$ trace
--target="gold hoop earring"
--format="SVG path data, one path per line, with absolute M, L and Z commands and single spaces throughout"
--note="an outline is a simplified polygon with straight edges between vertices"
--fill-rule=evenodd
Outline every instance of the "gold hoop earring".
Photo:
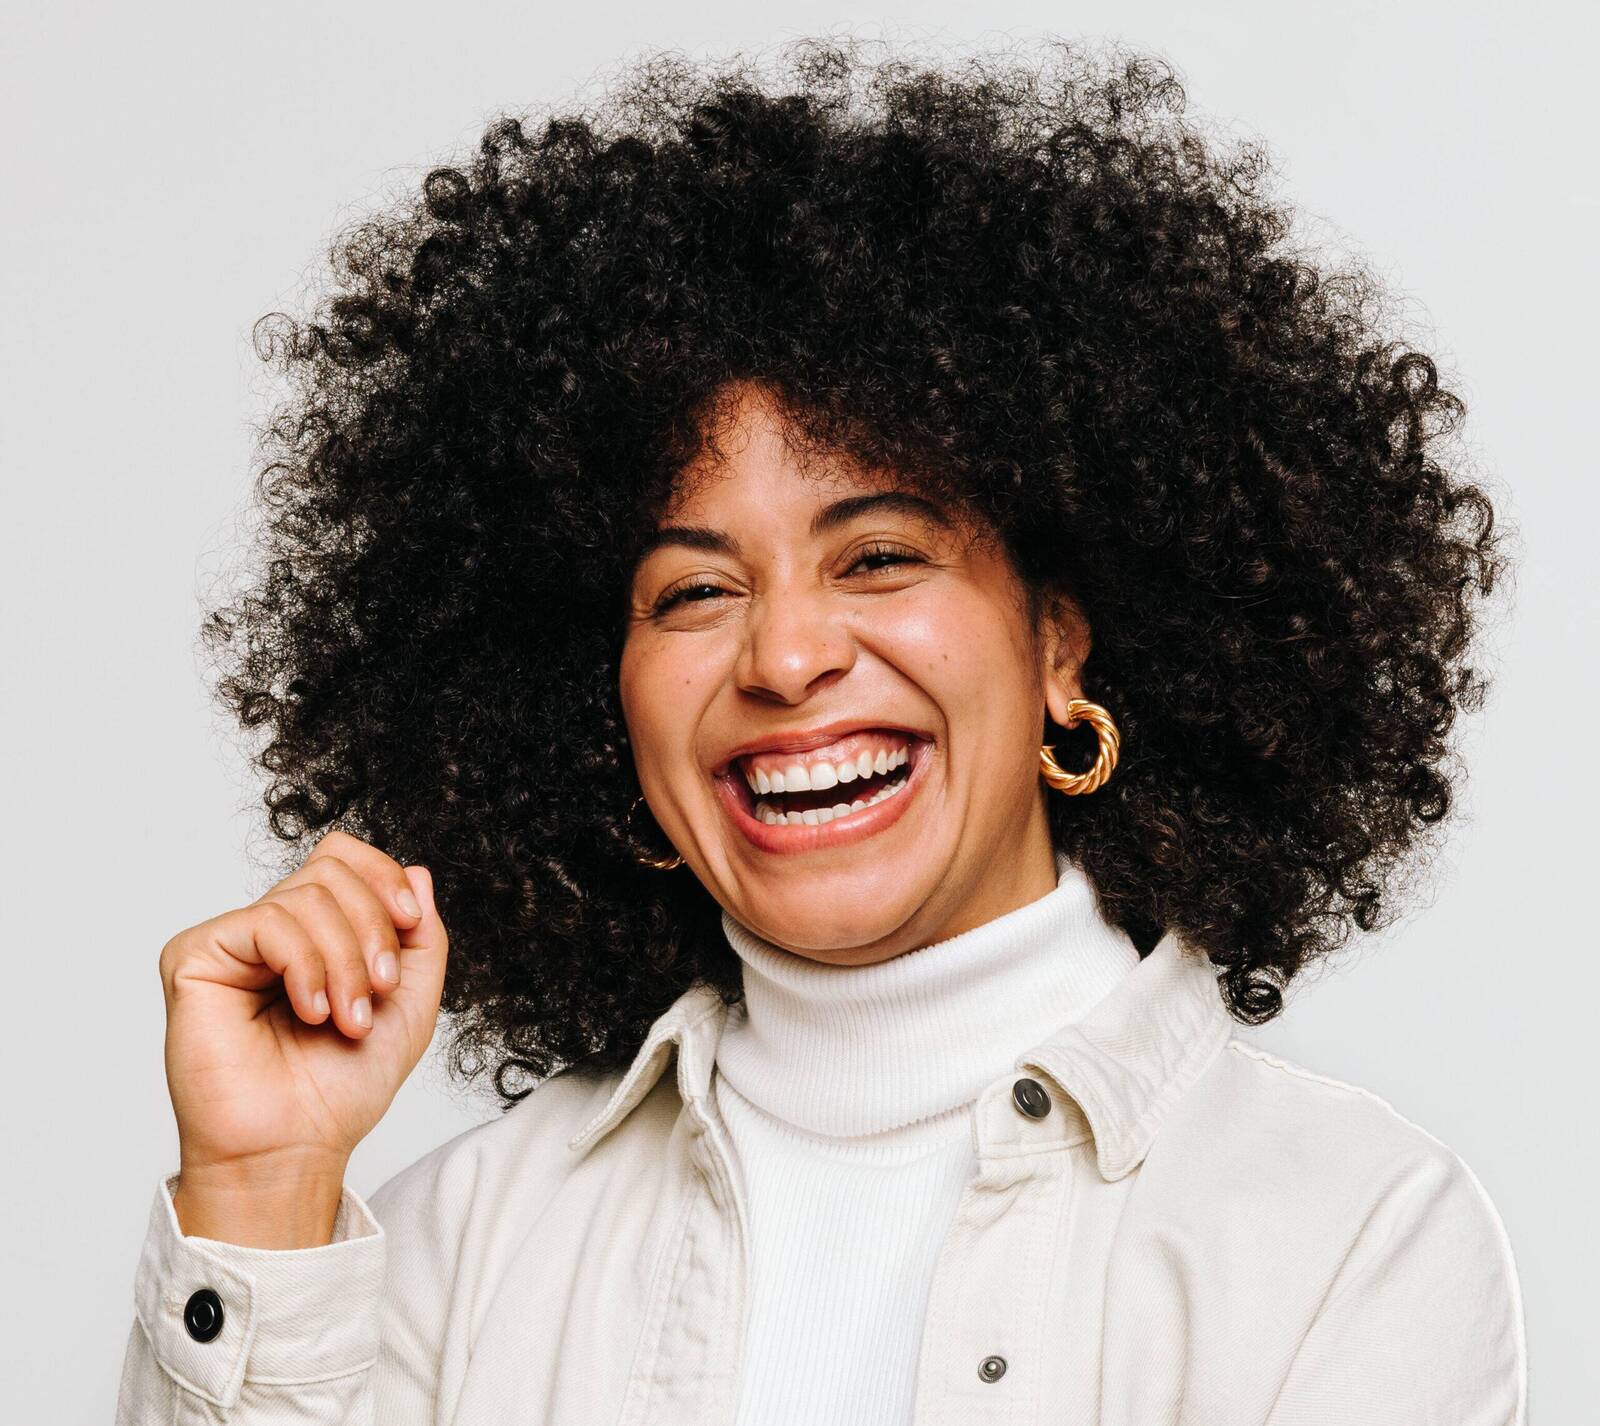
M 1073 699 L 1068 702 L 1067 721 L 1070 725 L 1080 719 L 1088 720 L 1095 729 L 1099 746 L 1095 764 L 1085 773 L 1069 774 L 1058 765 L 1053 756 L 1053 744 L 1042 745 L 1040 750 L 1041 774 L 1051 787 L 1067 795 L 1085 794 L 1095 791 L 1106 782 L 1116 764 L 1120 745 L 1120 735 L 1108 711 L 1101 705 L 1082 699 Z
M 669 858 L 654 858 L 646 856 L 642 857 L 635 853 L 635 859 L 643 865 L 661 870 L 671 870 L 683 864 L 682 856 L 674 855 Z M 624 819 L 631 835 L 631 826 L 633 813 L 644 799 L 642 795 L 635 799 Z

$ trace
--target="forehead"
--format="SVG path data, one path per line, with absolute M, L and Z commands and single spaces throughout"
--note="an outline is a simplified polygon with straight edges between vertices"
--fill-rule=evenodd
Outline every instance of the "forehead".
M 910 519 L 932 533 L 955 533 L 959 525 L 937 503 L 917 493 L 896 489 L 866 490 L 818 503 L 806 522 L 771 518 L 786 513 L 780 505 L 760 504 L 757 528 L 795 530 L 816 538 L 866 515 L 887 513 L 895 518 Z M 688 507 L 674 517 L 661 521 L 646 539 L 646 552 L 670 545 L 737 555 L 743 552 L 738 535 L 733 531 L 747 522 L 736 514 L 730 521 L 715 511 L 700 512 Z
M 698 413 L 693 454 L 683 461 L 647 523 L 641 555 L 668 546 L 739 555 L 741 537 L 751 546 L 775 533 L 791 539 L 823 536 L 861 518 L 874 517 L 912 524 L 926 537 L 961 536 L 963 543 L 983 536 L 988 524 L 973 509 L 956 481 L 931 469 L 899 463 L 880 454 L 881 444 L 868 438 L 865 458 L 852 448 L 861 433 L 850 419 L 820 417 L 808 410 L 794 411 L 767 388 L 748 383 L 724 389 Z

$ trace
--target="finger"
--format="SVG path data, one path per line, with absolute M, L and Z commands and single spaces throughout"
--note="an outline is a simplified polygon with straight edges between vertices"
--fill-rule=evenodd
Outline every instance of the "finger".
M 325 835 L 307 858 L 307 863 L 329 856 L 335 857 L 347 864 L 361 877 L 388 910 L 396 928 L 414 926 L 421 920 L 422 910 L 400 863 L 383 851 L 347 833 L 335 830 Z
M 441 996 L 448 954 L 449 938 L 437 909 L 431 873 L 425 866 L 408 866 L 405 871 L 423 912 L 417 927 L 399 932 L 402 981 L 390 998 L 403 1007 L 419 1036 L 430 1037 Z
M 186 983 L 203 982 L 259 992 L 274 992 L 281 984 L 296 1014 L 309 1023 L 321 1023 L 330 1013 L 324 957 L 308 931 L 286 907 L 274 902 L 241 907 L 206 921 L 170 943 L 162 958 L 162 974 L 170 999 L 180 993 Z M 210 956 L 193 953 L 202 947 L 213 952 Z
M 370 1033 L 372 1022 L 372 987 L 366 960 L 355 930 L 334 893 L 322 881 L 307 881 L 296 885 L 273 888 L 262 901 L 276 901 L 287 907 L 307 930 L 323 956 L 326 965 L 328 992 L 334 1022 L 345 1035 L 358 1040 Z
M 368 883 L 339 856 L 325 855 L 308 861 L 273 890 L 315 882 L 325 886 L 333 893 L 357 937 L 373 988 L 386 993 L 398 982 L 400 974 L 397 932 L 389 911 Z

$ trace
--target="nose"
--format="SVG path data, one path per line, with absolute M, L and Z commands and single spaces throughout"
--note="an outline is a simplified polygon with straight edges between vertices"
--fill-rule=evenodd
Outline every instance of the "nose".
M 856 656 L 855 640 L 825 596 L 811 596 L 791 591 L 766 594 L 754 600 L 745 624 L 745 638 L 736 663 L 736 682 L 742 690 L 797 705 L 851 669 Z

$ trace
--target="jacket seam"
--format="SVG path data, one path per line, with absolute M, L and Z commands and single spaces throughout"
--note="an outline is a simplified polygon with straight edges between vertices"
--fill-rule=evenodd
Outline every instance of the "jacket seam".
M 1262 1062 L 1291 1076 L 1365 1096 L 1374 1100 L 1393 1110 L 1393 1106 L 1374 1092 L 1363 1087 L 1313 1070 L 1285 1059 L 1237 1037 L 1228 1040 L 1229 1047 L 1244 1055 Z
M 1236 1037 L 1229 1040 L 1229 1047 L 1244 1055 L 1292 1077 L 1349 1093 L 1378 1105 L 1397 1121 L 1411 1129 L 1466 1166 L 1453 1147 L 1397 1109 L 1393 1103 L 1370 1089 L 1312 1070 L 1264 1050 Z
M 206 1401 L 220 1408 L 226 1409 L 226 1402 L 220 1397 L 191 1379 L 169 1359 L 169 1354 L 158 1348 L 156 1336 L 136 1306 L 136 1318 L 149 1346 L 151 1355 L 168 1378 L 185 1393 Z
M 334 1370 L 313 1376 L 288 1377 L 255 1375 L 247 1372 L 242 1380 L 255 1385 L 278 1387 L 320 1384 L 359 1375 L 369 1370 L 378 1359 L 374 1355 L 355 1366 Z
M 1471 1183 L 1495 1228 L 1504 1266 L 1508 1271 L 1512 1295 L 1513 1344 L 1516 1361 L 1516 1414 L 1510 1426 L 1524 1426 L 1526 1419 L 1526 1401 L 1528 1386 L 1528 1372 L 1525 1312 L 1519 1271 L 1510 1238 L 1500 1213 L 1471 1166 L 1457 1154 L 1457 1162 Z
M 640 1335 L 624 1396 L 619 1423 L 649 1420 L 642 1412 L 650 1408 L 657 1389 L 656 1368 L 662 1337 L 668 1319 L 671 1293 L 676 1283 L 682 1257 L 688 1246 L 688 1227 L 695 1206 L 692 1188 L 680 1208 L 671 1236 L 658 1254 L 646 1300 L 649 1307 Z
M 1053 1287 L 1059 1279 L 1058 1266 L 1067 1252 L 1077 1210 L 1077 1168 L 1070 1156 L 1045 1177 L 1055 1196 L 1056 1211 L 1048 1216 L 1051 1231 L 1048 1261 L 1041 1255 L 1036 1266 L 1034 1298 L 1040 1309 L 1039 1318 L 1032 1323 L 1032 1339 L 1030 1345 L 1035 1374 L 1035 1386 L 1024 1404 L 1019 1403 L 1024 1414 L 1018 1418 L 1030 1422 L 1037 1421 L 1038 1403 L 1043 1391 L 1043 1374 L 1048 1356 L 1044 1332 Z

